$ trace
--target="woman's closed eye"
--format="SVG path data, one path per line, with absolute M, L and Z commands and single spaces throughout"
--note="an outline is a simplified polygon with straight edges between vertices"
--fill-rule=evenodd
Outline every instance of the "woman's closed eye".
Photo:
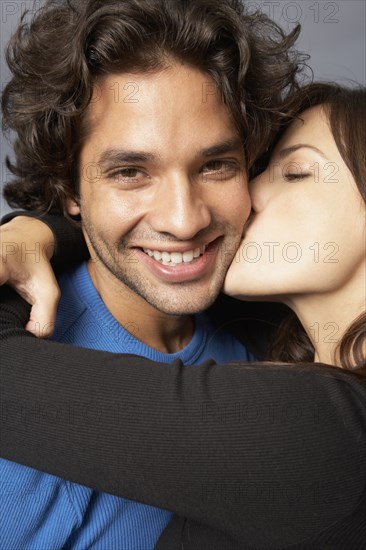
M 297 172 L 289 172 L 285 174 L 284 175 L 284 179 L 289 182 L 294 181 L 305 179 L 307 177 L 311 175 L 310 172 L 306 172 L 301 171 Z

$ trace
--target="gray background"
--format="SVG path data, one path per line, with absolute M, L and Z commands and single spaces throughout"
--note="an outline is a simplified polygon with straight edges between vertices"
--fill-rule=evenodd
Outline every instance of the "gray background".
M 346 82 L 351 80 L 366 84 L 366 0 L 339 0 L 334 2 L 326 0 L 299 0 L 295 1 L 275 0 L 245 0 L 251 12 L 259 8 L 280 24 L 286 29 L 291 29 L 296 22 L 300 22 L 302 26 L 302 33 L 297 45 L 299 49 L 311 55 L 310 65 L 317 80 L 334 80 L 340 82 Z M 41 4 L 41 0 L 0 0 L 1 12 L 1 69 L 0 73 L 1 83 L 1 90 L 10 77 L 4 60 L 4 48 L 11 34 L 17 25 L 21 14 L 26 9 L 33 11 Z M 11 154 L 11 146 L 2 135 L 0 143 L 1 169 L 1 188 L 11 177 L 4 164 L 4 159 L 7 154 Z M 5 202 L 1 197 L 0 206 L 0 216 L 10 210 Z

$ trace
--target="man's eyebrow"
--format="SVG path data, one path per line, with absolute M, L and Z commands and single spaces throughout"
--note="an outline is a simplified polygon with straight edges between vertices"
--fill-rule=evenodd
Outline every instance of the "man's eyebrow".
M 98 164 L 104 165 L 105 164 L 110 164 L 114 165 L 123 162 L 142 162 L 152 162 L 158 158 L 156 154 L 140 151 L 127 150 L 115 149 L 107 149 L 102 152 L 98 160 Z
M 150 152 L 140 151 L 126 150 L 111 148 L 102 152 L 98 160 L 98 164 L 103 165 L 112 165 L 124 162 L 130 162 L 134 163 L 138 162 L 142 163 L 147 162 L 153 162 L 159 160 L 159 155 Z M 243 148 L 242 144 L 239 138 L 231 138 L 219 143 L 211 146 L 198 152 L 196 156 L 197 158 L 202 157 L 210 157 L 227 153 L 228 152 L 235 151 Z
M 206 149 L 200 150 L 196 157 L 204 156 L 202 157 L 210 157 L 223 154 L 234 151 L 243 150 L 243 144 L 239 138 L 230 138 L 220 143 L 216 144 Z
M 277 153 L 278 158 L 282 160 L 288 156 L 292 153 L 302 148 L 306 148 L 311 150 L 315 152 L 321 156 L 326 160 L 328 161 L 329 160 L 324 153 L 324 152 L 315 146 L 308 144 L 304 143 L 300 143 L 282 149 Z

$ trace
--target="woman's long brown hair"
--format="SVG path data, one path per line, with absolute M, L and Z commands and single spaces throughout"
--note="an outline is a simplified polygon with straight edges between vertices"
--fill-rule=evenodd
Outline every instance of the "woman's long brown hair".
M 328 117 L 330 127 L 335 141 L 342 158 L 352 174 L 362 199 L 366 203 L 366 89 L 362 87 L 348 88 L 332 83 L 314 83 L 302 89 L 293 95 L 291 109 L 293 117 L 301 118 L 301 113 L 307 109 L 318 105 L 322 105 Z M 314 348 L 304 329 L 295 314 L 291 313 L 283 322 L 272 347 L 270 360 L 278 360 L 288 362 L 304 362 L 313 361 L 314 355 Z M 336 350 L 340 366 L 345 369 L 351 370 L 366 377 L 366 312 L 364 312 L 352 322 L 341 339 Z M 365 214 L 365 239 L 366 237 L 366 212 Z

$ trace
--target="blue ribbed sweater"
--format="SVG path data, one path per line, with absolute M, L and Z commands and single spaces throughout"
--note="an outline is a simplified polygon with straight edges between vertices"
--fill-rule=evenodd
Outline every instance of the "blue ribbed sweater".
M 170 512 L 96 491 L 85 487 L 6 460 L 0 460 L 1 499 L 0 504 L 0 550 L 55 550 L 59 549 L 132 550 L 149 550 L 153 548 L 161 533 L 172 517 Z M 244 347 L 225 331 L 214 329 L 206 315 L 196 315 L 195 331 L 191 342 L 177 354 L 163 354 L 147 346 L 133 336 L 134 326 L 128 332 L 116 321 L 105 306 L 92 283 L 85 263 L 75 268 L 65 273 L 59 280 L 62 296 L 59 306 L 54 340 L 79 346 L 115 352 L 141 355 L 153 360 L 168 363 L 179 357 L 185 364 L 199 363 L 212 356 L 217 362 L 227 362 L 234 359 L 243 360 L 253 360 Z M 63 403 L 70 411 L 70 422 L 74 413 L 88 415 L 91 422 L 98 421 L 98 412 L 91 403 L 85 409 L 85 404 Z M 34 414 L 47 414 L 51 420 L 58 411 L 48 404 L 46 410 L 42 408 L 42 400 L 34 400 Z

